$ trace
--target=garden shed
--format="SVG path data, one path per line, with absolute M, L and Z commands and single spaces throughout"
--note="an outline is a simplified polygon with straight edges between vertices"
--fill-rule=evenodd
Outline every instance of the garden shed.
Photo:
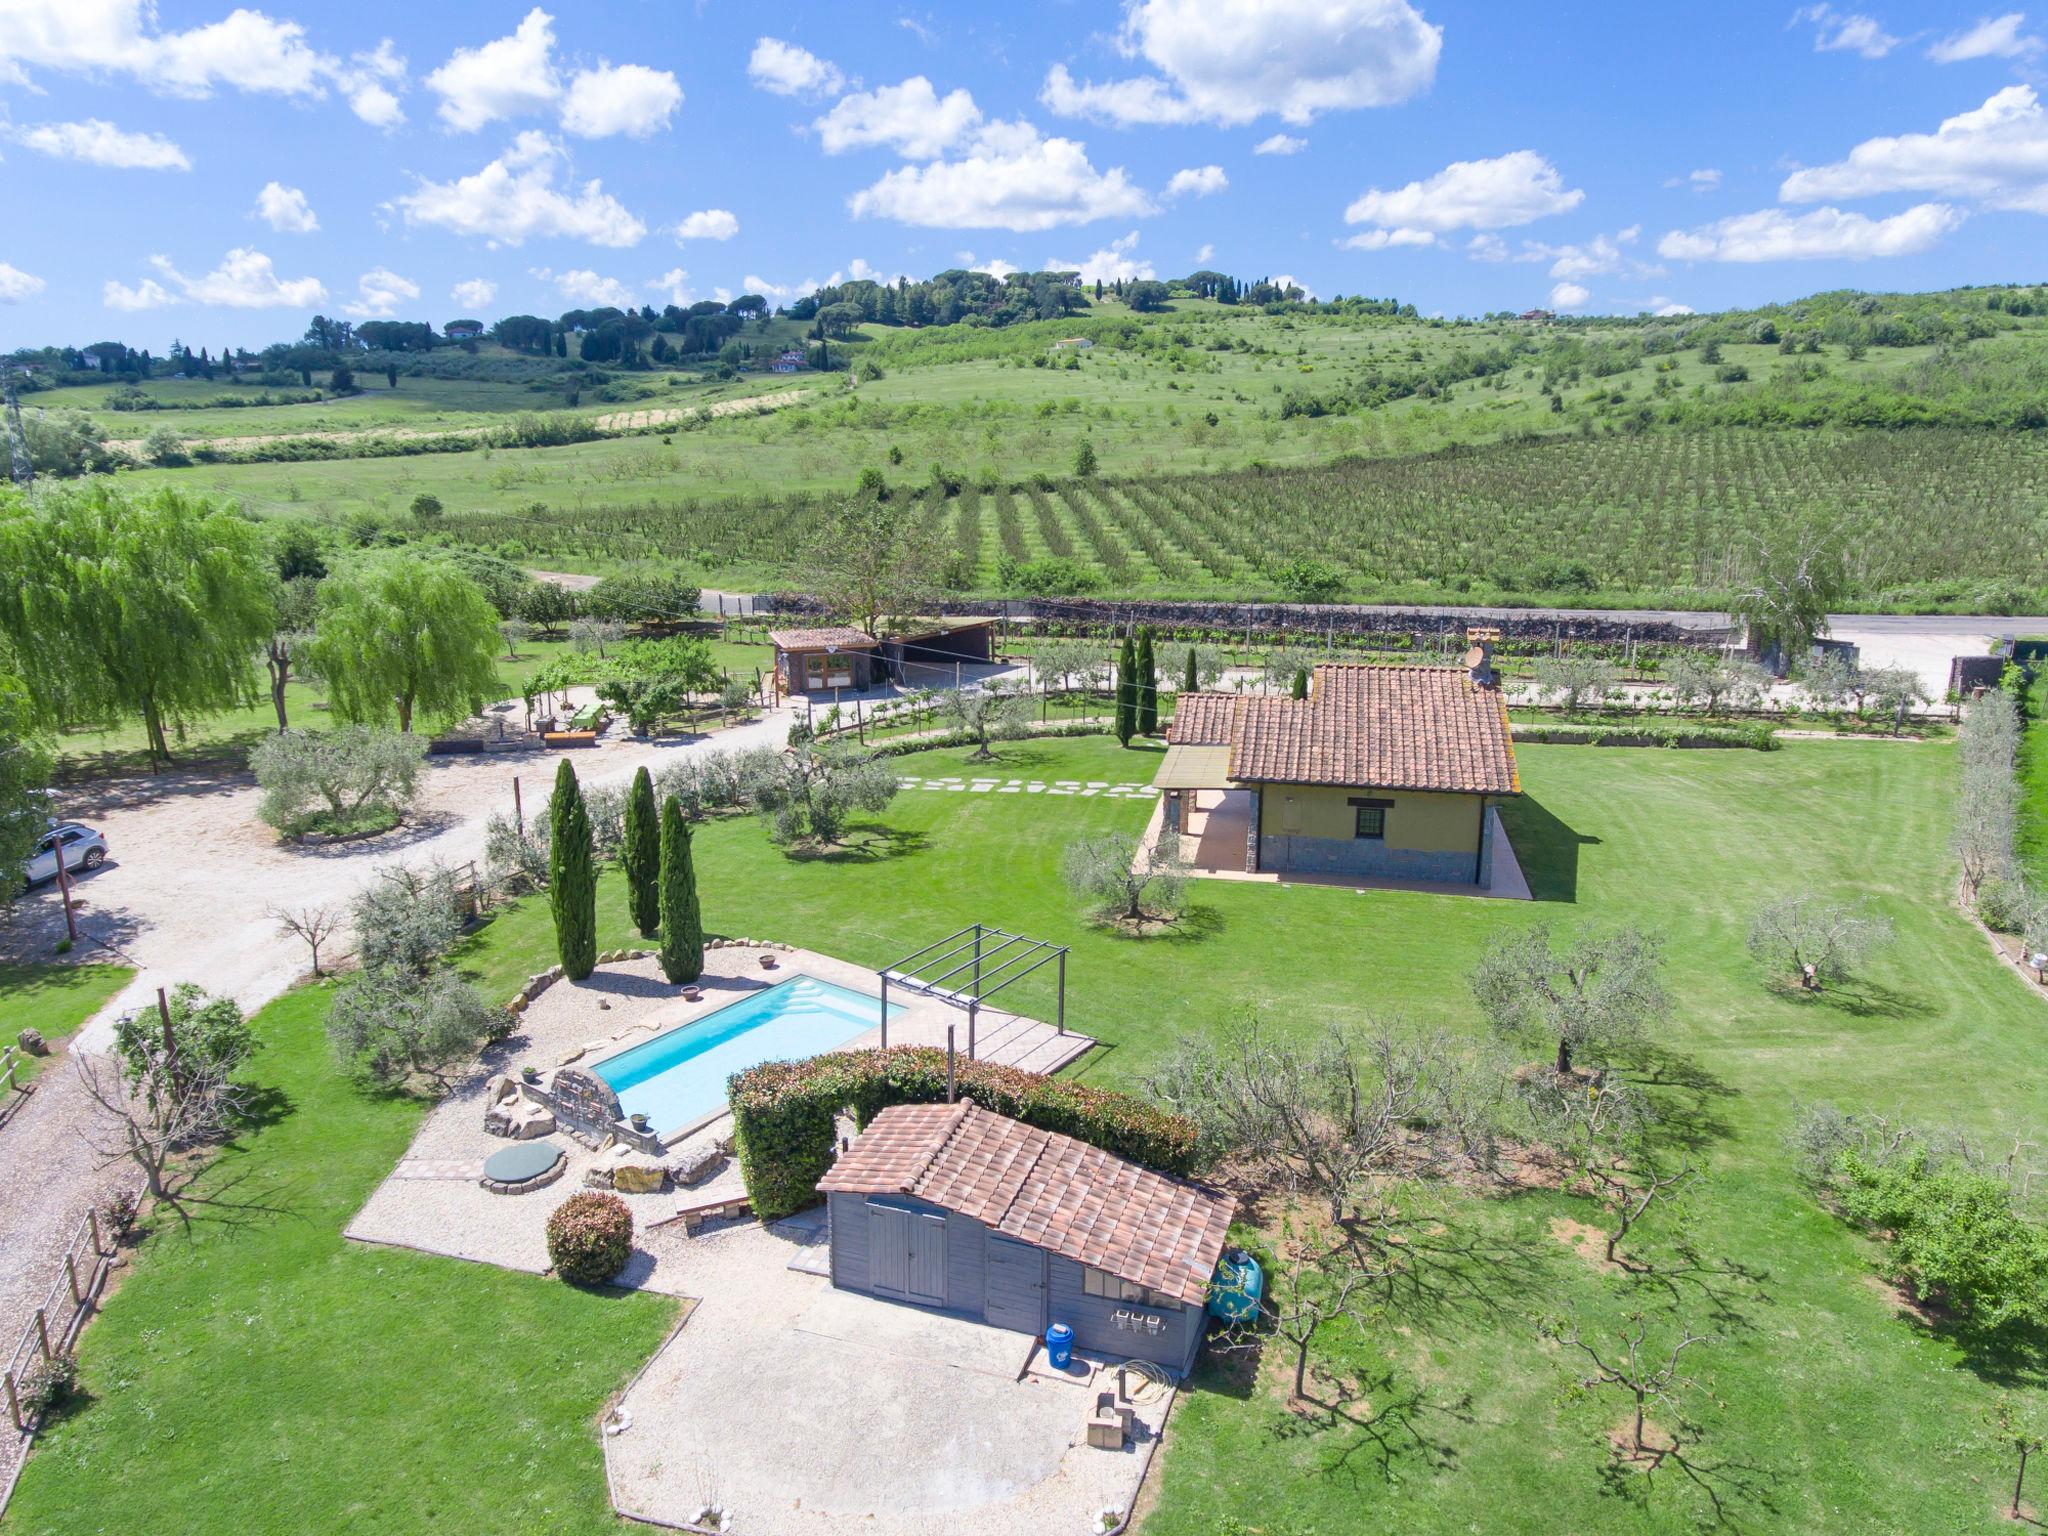
M 876 681 L 879 671 L 876 653 L 879 642 L 875 637 L 859 629 L 844 625 L 818 628 L 770 630 L 769 638 L 775 650 L 775 671 L 779 693 L 822 693 L 838 689 L 865 690 Z
M 1202 1343 L 1209 1288 L 1235 1208 L 1234 1199 L 1191 1182 L 1153 1172 L 1074 1138 L 1036 1128 L 964 1102 L 889 1106 L 876 1115 L 817 1186 L 828 1198 L 830 1270 L 834 1287 L 922 1306 L 1035 1336 L 1055 1322 L 1072 1328 L 1077 1349 L 1111 1358 L 1147 1360 L 1185 1373 Z

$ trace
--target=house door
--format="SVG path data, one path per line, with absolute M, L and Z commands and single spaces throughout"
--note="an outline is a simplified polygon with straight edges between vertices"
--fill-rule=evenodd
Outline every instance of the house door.
M 1046 1324 L 1047 1251 L 992 1233 L 987 1242 L 984 1318 L 991 1325 L 1037 1335 Z
M 945 1217 L 872 1203 L 868 1204 L 871 1264 L 871 1287 L 876 1294 L 930 1305 L 945 1304 Z

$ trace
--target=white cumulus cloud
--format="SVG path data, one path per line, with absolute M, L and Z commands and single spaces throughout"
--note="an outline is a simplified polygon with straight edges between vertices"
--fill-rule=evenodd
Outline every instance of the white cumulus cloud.
M 748 77 L 758 88 L 780 95 L 827 95 L 837 92 L 845 84 L 845 77 L 836 66 L 800 47 L 778 39 L 763 36 L 757 40 L 748 62 Z
M 2030 85 L 2013 85 L 1996 92 L 1980 107 L 1944 120 L 1934 132 L 1871 138 L 1856 146 L 1844 160 L 1793 172 L 1780 186 L 1780 201 L 1798 203 L 1857 198 L 1900 192 L 1922 192 L 1979 200 L 1993 207 L 2048 213 L 2048 116 Z
M 104 303 L 115 309 L 151 309 L 180 300 L 201 305 L 235 308 L 304 308 L 323 302 L 328 292 L 316 277 L 284 278 L 278 275 L 269 256 L 252 248 L 232 248 L 213 271 L 195 277 L 181 272 L 167 256 L 151 255 L 149 263 L 169 286 L 149 278 L 135 288 L 108 281 L 103 290 Z
M 465 309 L 480 311 L 491 305 L 496 297 L 497 283 L 488 279 L 476 278 L 457 282 L 451 289 L 452 298 Z
M 940 98 L 930 80 L 920 74 L 898 84 L 846 95 L 813 124 L 823 148 L 829 155 L 872 146 L 888 146 L 906 158 L 922 160 L 938 157 L 980 126 L 984 117 L 968 91 L 957 88 Z
M 1343 215 L 1347 224 L 1373 224 L 1388 230 L 1444 233 L 1462 228 L 1493 229 L 1515 226 L 1571 210 L 1584 200 L 1584 192 L 1566 187 L 1558 169 L 1532 150 L 1520 150 L 1497 158 L 1455 162 L 1434 175 L 1393 190 L 1371 189 L 1352 202 Z
M 1881 220 L 1827 206 L 1797 215 L 1774 208 L 1728 218 L 1687 231 L 1670 231 L 1658 243 L 1659 254 L 1673 260 L 1740 262 L 1824 259 L 1863 259 L 1914 254 L 1927 249 L 1962 222 L 1962 211 L 1941 203 L 1925 203 Z
M 1878 59 L 1888 55 L 1902 40 L 1887 32 L 1876 18 L 1860 13 L 1843 13 L 1824 3 L 1805 7 L 1794 13 L 1791 25 L 1810 24 L 1814 31 L 1814 48 L 1821 52 L 1843 51 L 1853 52 L 1866 59 Z
M 44 279 L 17 268 L 8 263 L 0 262 L 0 303 L 18 303 L 42 294 L 47 285 Z
M 685 97 L 673 74 L 634 64 L 615 66 L 602 63 L 595 69 L 579 71 L 573 78 L 561 106 L 561 123 L 567 132 L 583 138 L 604 138 L 622 134 L 634 138 L 644 138 L 665 127 Z
M 1042 138 L 1026 123 L 990 125 L 962 157 L 895 169 L 847 200 L 856 217 L 884 217 L 915 226 L 946 228 L 1000 228 L 1023 232 L 1087 223 L 1101 218 L 1140 216 L 1158 211 L 1149 196 L 1131 182 L 1121 167 L 1099 172 L 1088 160 L 1083 143 L 1064 138 Z
M 1588 289 L 1577 283 L 1567 281 L 1555 284 L 1549 293 L 1549 303 L 1553 309 L 1570 310 L 1582 307 L 1589 301 L 1591 295 Z
M 1162 195 L 1170 200 L 1189 195 L 1203 197 L 1226 190 L 1229 184 L 1227 176 L 1220 166 L 1211 164 L 1202 167 L 1182 169 L 1171 177 Z
M 494 121 L 530 114 L 550 107 L 563 92 L 553 58 L 554 36 L 551 16 L 536 6 L 521 21 L 513 33 L 473 48 L 458 47 L 446 62 L 426 77 L 426 86 L 442 98 L 438 111 L 443 122 L 455 131 L 472 132 Z
M 395 314 L 400 304 L 420 298 L 421 290 L 417 283 L 380 266 L 359 276 L 357 298 L 343 304 L 344 311 L 354 317 L 367 319 L 388 318 Z
M 1947 64 L 1987 58 L 2031 58 L 2042 52 L 2044 45 L 2042 38 L 2022 33 L 2027 18 L 2024 13 L 2014 12 L 1995 17 L 1981 19 L 1973 26 L 1951 34 L 1935 42 L 1928 50 L 1928 57 L 1938 63 Z
M 593 179 L 579 186 L 557 186 L 557 174 L 567 160 L 564 148 L 536 130 L 523 131 L 505 152 L 476 172 L 442 184 L 424 179 L 416 189 L 397 198 L 392 204 L 409 224 L 437 227 L 486 240 L 492 245 L 518 246 L 531 237 L 562 237 L 613 248 L 634 246 L 646 234 L 646 225 Z
M 46 155 L 112 168 L 190 171 L 191 161 L 177 144 L 159 134 L 123 131 L 111 122 L 95 118 L 78 122 L 48 123 L 20 130 L 15 137 L 26 146 Z
M 1659 317 L 1678 317 L 1696 313 L 1692 306 L 1655 294 L 1649 301 L 1648 306 L 1653 314 Z
M 684 308 L 695 301 L 688 285 L 688 272 L 677 266 L 651 282 L 649 286 L 663 296 L 667 303 Z
M 713 208 L 692 212 L 679 221 L 672 232 L 677 241 L 699 240 L 723 241 L 733 238 L 739 231 L 739 223 L 735 215 L 726 209 Z
M 1151 261 L 1138 258 L 1134 253 L 1140 238 L 1136 231 L 1132 231 L 1082 260 L 1047 259 L 1042 271 L 1078 271 L 1083 283 L 1147 280 L 1155 278 L 1155 270 Z
M 1280 156 L 1289 156 L 1299 153 L 1307 147 L 1307 139 L 1277 131 L 1254 146 L 1253 153 L 1257 155 Z
M 599 274 L 589 269 L 575 269 L 556 274 L 546 267 L 532 270 L 532 275 L 542 281 L 552 281 L 564 300 L 579 306 L 630 308 L 637 304 L 634 291 L 628 284 Z
M 1394 105 L 1427 89 L 1434 79 L 1443 33 L 1406 0 L 1128 0 L 1118 46 L 1158 72 L 1104 83 L 1076 81 L 1064 65 L 1053 66 L 1039 98 L 1056 113 L 1121 124 L 1209 122 L 1235 126 L 1272 114 L 1293 125 L 1307 124 L 1322 112 Z
M 271 180 L 259 191 L 254 213 L 278 232 L 309 233 L 319 230 L 319 223 L 302 190 Z
M 1394 229 L 1378 228 L 1359 232 L 1339 242 L 1341 248 L 1365 251 L 1377 251 L 1405 247 L 1422 247 L 1436 244 L 1436 234 L 1430 230 L 1403 227 Z

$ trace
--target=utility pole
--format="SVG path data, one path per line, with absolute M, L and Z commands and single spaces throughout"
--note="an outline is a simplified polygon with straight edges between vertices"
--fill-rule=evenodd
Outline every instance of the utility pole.
M 10 446 L 10 467 L 12 481 L 26 491 L 33 483 L 32 465 L 28 455 L 25 436 L 12 369 L 0 362 L 0 401 L 4 401 Z

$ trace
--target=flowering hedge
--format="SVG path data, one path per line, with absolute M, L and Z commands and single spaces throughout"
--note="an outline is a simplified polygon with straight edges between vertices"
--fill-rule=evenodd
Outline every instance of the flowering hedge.
M 946 1088 L 946 1052 L 933 1046 L 833 1053 L 795 1062 L 766 1063 L 734 1076 L 728 1085 L 740 1165 L 755 1215 L 771 1220 L 816 1203 L 816 1185 L 833 1163 L 836 1115 L 845 1110 L 862 1126 L 891 1104 L 943 1102 Z M 1174 1175 L 1193 1171 L 1198 1135 L 1193 1123 L 1124 1093 L 963 1057 L 956 1060 L 957 1095 L 1035 1127 L 1070 1136 L 1146 1167 Z

